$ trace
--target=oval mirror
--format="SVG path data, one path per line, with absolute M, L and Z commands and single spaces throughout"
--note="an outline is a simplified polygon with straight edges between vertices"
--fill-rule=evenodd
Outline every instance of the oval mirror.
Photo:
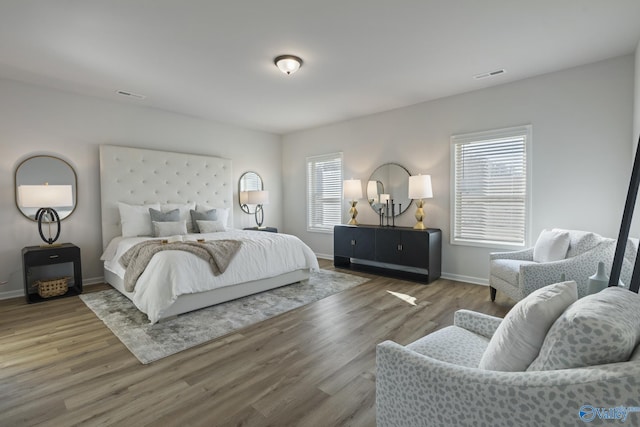
M 408 182 L 410 174 L 408 170 L 396 163 L 388 163 L 380 166 L 372 173 L 367 184 L 367 198 L 370 205 L 375 212 L 379 214 L 381 208 L 386 209 L 386 200 L 388 200 L 390 205 L 394 202 L 396 215 L 400 215 L 408 209 L 412 201 L 408 196 Z
M 61 220 L 68 217 L 75 210 L 77 203 L 77 176 L 71 165 L 62 159 L 53 156 L 43 155 L 28 157 L 17 166 L 15 173 L 15 196 L 16 206 L 25 217 L 35 221 L 35 215 L 40 207 L 49 207 L 55 209 Z M 33 206 L 38 204 L 33 192 L 29 191 L 29 201 L 26 200 L 24 189 L 37 190 L 37 186 L 45 186 L 43 185 L 56 186 L 62 191 L 59 197 L 52 199 L 52 203 L 43 202 L 52 206 Z M 23 194 L 22 201 L 19 195 Z M 56 203 L 56 199 L 62 201 Z M 67 196 L 70 191 L 70 197 Z
M 251 171 L 249 171 L 242 174 L 239 180 L 238 188 L 238 192 L 239 202 L 242 211 L 248 214 L 254 214 L 256 211 L 251 209 L 252 205 L 247 204 L 247 191 L 264 190 L 263 183 L 262 179 L 258 173 Z

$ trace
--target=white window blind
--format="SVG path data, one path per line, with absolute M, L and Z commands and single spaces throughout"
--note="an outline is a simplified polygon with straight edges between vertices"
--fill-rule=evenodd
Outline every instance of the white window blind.
M 342 153 L 334 153 L 325 155 L 311 157 L 307 157 L 307 231 L 332 232 L 334 225 L 341 224 L 342 214 Z
M 452 230 L 451 243 L 495 247 L 523 247 L 527 241 L 529 210 L 529 184 L 528 151 L 531 141 L 531 126 L 520 127 L 452 137 L 453 184 L 454 192 L 452 200 Z

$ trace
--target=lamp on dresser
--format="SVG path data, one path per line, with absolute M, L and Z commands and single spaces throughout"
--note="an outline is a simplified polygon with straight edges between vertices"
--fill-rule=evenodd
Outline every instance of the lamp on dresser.
M 349 200 L 351 207 L 349 211 L 350 219 L 348 223 L 350 225 L 357 225 L 358 223 L 356 219 L 358 212 L 356 208 L 356 205 L 359 199 L 363 197 L 361 180 L 357 179 L 351 179 L 349 180 L 344 180 L 343 185 L 343 193 L 344 199 Z
M 21 208 L 37 208 L 35 218 L 38 223 L 38 229 L 40 236 L 45 243 L 52 245 L 58 238 L 60 234 L 60 218 L 54 207 L 58 208 L 72 206 L 73 202 L 72 185 L 50 185 L 46 183 L 43 185 L 18 185 L 18 203 Z M 49 238 L 45 237 L 42 228 L 42 222 L 48 223 L 48 230 Z M 57 227 L 56 237 L 52 237 L 51 228 L 51 223 L 56 223 Z
M 422 230 L 427 229 L 423 222 L 424 216 L 423 204 L 424 204 L 423 198 L 432 198 L 433 196 L 431 181 L 431 175 L 418 175 L 409 177 L 408 196 L 411 199 L 416 200 L 417 209 L 415 215 L 417 222 L 413 228 Z

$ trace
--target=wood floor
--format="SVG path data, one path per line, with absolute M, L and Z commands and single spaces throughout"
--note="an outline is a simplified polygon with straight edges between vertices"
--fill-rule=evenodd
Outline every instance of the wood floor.
M 142 365 L 77 296 L 28 306 L 22 299 L 0 301 L 0 426 L 68 426 L 72 425 L 177 426 L 375 426 L 375 345 L 387 339 L 406 344 L 432 331 L 452 324 L 454 310 L 464 307 L 502 317 L 513 305 L 499 294 L 496 303 L 489 302 L 489 288 L 441 279 L 427 285 L 353 272 L 372 279 L 364 284 L 202 345 L 147 365 Z M 415 298 L 415 306 L 387 291 Z M 333 269 L 331 262 L 321 260 L 321 268 Z M 88 291 L 103 289 L 101 285 L 92 287 Z

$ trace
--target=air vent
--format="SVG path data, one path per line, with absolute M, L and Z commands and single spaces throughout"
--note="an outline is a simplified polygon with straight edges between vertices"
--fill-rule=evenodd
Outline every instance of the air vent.
M 145 99 L 146 97 L 145 95 L 137 94 L 132 92 L 121 90 L 117 90 L 116 93 L 122 96 L 130 97 L 140 99 Z
M 497 70 L 472 76 L 475 78 L 473 79 L 482 79 L 486 78 L 491 77 L 505 73 L 505 71 L 504 69 L 501 69 Z

